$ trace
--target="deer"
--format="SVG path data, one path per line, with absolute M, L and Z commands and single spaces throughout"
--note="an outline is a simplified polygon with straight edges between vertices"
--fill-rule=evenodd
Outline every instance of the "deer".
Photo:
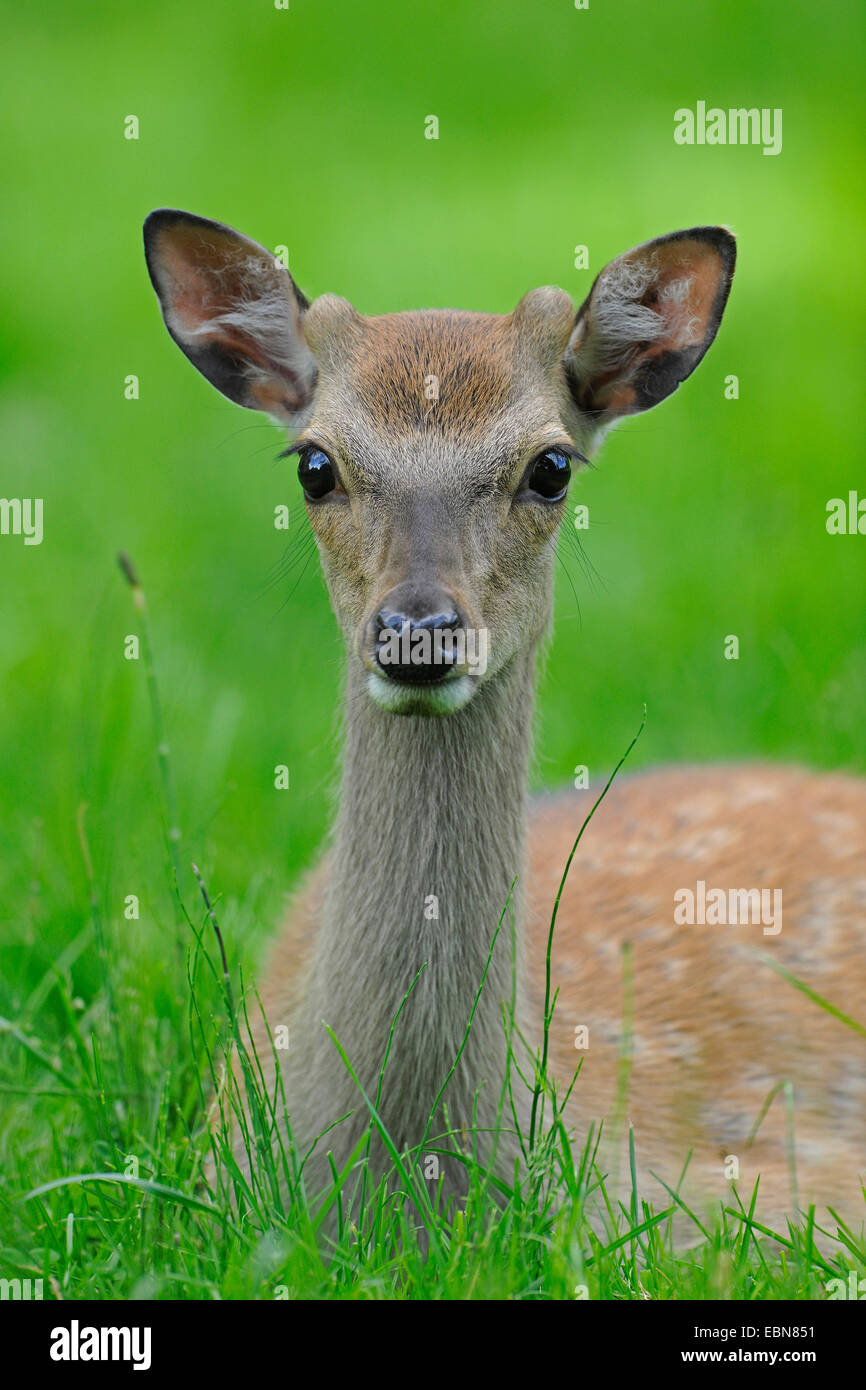
M 693 226 L 640 244 L 604 266 L 579 308 L 561 288 L 531 289 L 509 314 L 436 309 L 366 316 L 334 293 L 307 299 L 279 257 L 230 226 L 176 209 L 157 209 L 144 223 L 146 261 L 169 336 L 204 377 L 234 404 L 264 413 L 285 429 L 345 654 L 340 795 L 326 851 L 296 893 L 259 982 L 265 1018 L 252 1029 L 269 1086 L 280 1066 L 294 1135 L 324 1187 L 329 1179 L 325 1151 L 344 1164 L 372 1122 L 366 1098 L 377 1096 L 378 1121 L 399 1148 L 432 1144 L 437 1131 L 472 1136 L 473 1153 L 507 1179 L 523 1150 L 515 1134 L 531 1124 L 532 1087 L 517 1087 L 502 1121 L 509 1048 L 503 1010 L 537 1051 L 548 1004 L 549 1075 L 567 1102 L 565 1121 L 577 1141 L 614 1111 L 624 1042 L 624 958 L 630 956 L 630 1071 L 626 1104 L 642 1195 L 681 1191 L 708 1211 L 759 1184 L 758 1212 L 860 1212 L 866 1147 L 866 1034 L 863 1023 L 866 886 L 866 783 L 850 773 L 763 762 L 688 764 L 621 774 L 602 801 L 594 788 L 549 792 L 531 802 L 528 793 L 537 669 L 551 631 L 555 550 L 573 475 L 590 462 L 610 428 L 670 397 L 698 366 L 717 334 L 735 271 L 735 237 L 722 226 Z M 458 1202 L 465 1187 L 465 1164 L 444 1162 L 439 1187 Z M 267 1029 L 288 1021 L 291 1043 L 277 1063 Z M 583 824 L 581 845 L 562 887 L 563 870 Z M 385 1171 L 387 1152 L 374 1144 L 368 1158 Z M 771 889 L 783 906 L 764 913 Z

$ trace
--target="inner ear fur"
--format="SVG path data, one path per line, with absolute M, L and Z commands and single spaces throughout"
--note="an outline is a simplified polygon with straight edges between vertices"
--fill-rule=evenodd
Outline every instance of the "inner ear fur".
M 296 424 L 311 401 L 317 363 L 304 339 L 302 321 L 309 303 L 285 268 L 261 245 L 224 224 L 172 208 L 153 211 L 143 224 L 147 267 L 170 335 L 196 368 L 223 394 L 240 405 L 268 412 L 285 423 Z
M 673 233 L 636 247 L 603 268 L 578 313 L 563 363 L 573 399 L 581 411 L 603 423 L 650 408 L 672 393 L 695 369 L 715 337 L 729 293 L 737 252 L 733 236 L 723 227 L 702 227 Z

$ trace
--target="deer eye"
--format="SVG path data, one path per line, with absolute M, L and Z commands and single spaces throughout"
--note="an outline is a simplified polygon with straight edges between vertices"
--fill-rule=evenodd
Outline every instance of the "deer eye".
M 571 476 L 571 466 L 568 456 L 556 449 L 551 449 L 540 455 L 531 465 L 526 477 L 526 488 L 546 500 L 560 500 L 564 494 Z
M 336 477 L 333 463 L 320 448 L 312 446 L 301 451 L 298 467 L 298 477 L 305 494 L 311 500 L 317 501 L 333 491 L 336 485 Z

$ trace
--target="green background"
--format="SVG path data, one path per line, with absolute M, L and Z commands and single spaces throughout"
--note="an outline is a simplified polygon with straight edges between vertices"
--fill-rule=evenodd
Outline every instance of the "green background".
M 143 4 L 44 5 L 5 12 L 4 121 L 2 495 L 44 497 L 45 543 L 0 536 L 0 741 L 2 748 L 0 903 L 5 951 L 0 1010 L 53 1026 L 31 991 L 68 942 L 81 942 L 61 962 L 86 1000 L 95 986 L 85 862 L 75 820 L 83 802 L 97 900 L 122 963 L 124 998 L 156 996 L 172 915 L 143 665 L 122 657 L 136 618 L 114 554 L 129 551 L 145 584 L 179 807 L 179 861 L 202 864 L 234 954 L 253 959 L 299 870 L 312 860 L 328 823 L 337 763 L 341 651 L 307 531 L 292 460 L 276 462 L 281 433 L 215 394 L 166 336 L 145 271 L 139 226 L 151 207 L 173 204 L 227 222 L 270 246 L 289 245 L 291 270 L 308 296 L 334 290 L 368 313 L 435 305 L 508 312 L 529 287 L 556 282 L 581 302 L 601 264 L 637 242 L 684 226 L 723 221 L 739 235 L 739 267 L 719 338 L 695 377 L 656 412 L 625 422 L 572 495 L 590 506 L 585 570 L 563 545 L 556 632 L 542 682 L 536 784 L 562 785 L 582 763 L 597 777 L 614 763 L 649 709 L 634 765 L 762 756 L 865 771 L 864 538 L 825 533 L 826 500 L 865 486 L 860 398 L 863 189 L 853 178 L 863 121 L 854 86 L 863 40 L 856 5 L 616 0 L 577 11 L 569 1 L 424 4 L 291 0 L 291 8 L 217 0 Z M 672 113 L 696 104 L 783 108 L 784 151 L 774 159 L 755 147 L 676 147 Z M 291 505 L 293 570 L 263 592 L 286 547 L 272 509 Z M 722 659 L 726 634 L 740 636 L 740 660 Z M 288 764 L 291 790 L 274 790 L 273 767 Z M 123 919 L 124 897 L 140 896 L 141 920 Z M 575 245 L 589 246 L 590 270 L 574 269 Z M 124 400 L 124 378 L 140 377 L 140 400 Z M 423 138 L 428 113 L 440 118 L 439 141 Z M 740 399 L 723 398 L 727 374 L 739 376 Z M 124 118 L 139 117 L 140 139 L 124 139 Z

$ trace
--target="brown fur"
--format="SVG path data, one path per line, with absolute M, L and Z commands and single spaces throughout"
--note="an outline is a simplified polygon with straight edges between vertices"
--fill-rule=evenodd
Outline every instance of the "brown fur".
M 788 1079 L 794 1087 L 796 1159 L 800 1206 L 837 1202 L 858 1225 L 864 1217 L 859 1188 L 866 1166 L 866 1040 L 831 1016 L 763 962 L 762 955 L 777 961 L 848 1016 L 866 1026 L 862 963 L 866 909 L 866 784 L 854 778 L 784 767 L 751 765 L 668 769 L 616 783 L 582 839 L 563 897 L 556 930 L 554 982 L 561 989 L 552 1036 L 555 1068 L 566 1081 L 582 1055 L 574 1049 L 574 1025 L 587 1024 L 590 1038 L 571 1109 L 581 1125 L 613 1115 L 622 1033 L 624 982 L 621 946 L 633 943 L 634 1051 L 625 1116 L 633 1122 L 644 1195 L 665 1196 L 648 1171 L 652 1169 L 673 1186 L 692 1146 L 695 1151 L 688 1190 L 733 1202 L 723 1163 L 729 1154 L 739 1157 L 741 1193 L 746 1203 L 759 1174 L 763 1210 L 777 1213 L 793 1207 L 783 1097 L 777 1096 L 751 1148 L 745 1143 L 773 1086 Z M 587 792 L 552 797 L 539 804 L 532 822 L 529 928 L 535 992 L 539 997 L 546 928 L 572 834 L 590 808 Z M 673 893 L 701 878 L 710 886 L 774 887 L 783 890 L 783 930 L 766 936 L 759 925 L 675 925 Z
M 668 1200 L 660 1179 L 675 1188 L 693 1150 L 681 1196 L 702 1213 L 712 1199 L 737 1206 L 725 1165 L 733 1155 L 739 1162 L 738 1192 L 746 1208 L 759 1178 L 759 1218 L 779 1221 L 786 1212 L 816 1203 L 819 1219 L 830 1223 L 828 1201 L 857 1227 L 863 1219 L 860 1187 L 866 1166 L 866 1041 L 773 971 L 762 955 L 777 961 L 848 1016 L 866 1027 L 862 972 L 863 924 L 866 913 L 866 784 L 849 776 L 768 765 L 670 768 L 616 781 L 584 834 L 563 893 L 554 936 L 552 986 L 559 993 L 551 1035 L 551 1070 L 563 1095 L 580 1063 L 567 1117 L 578 1145 L 603 1121 L 609 1132 L 598 1153 L 601 1168 L 620 1180 L 627 1174 L 627 1124 L 633 1125 L 641 1195 L 659 1206 Z M 544 965 L 551 913 L 569 852 L 597 791 L 543 796 L 532 806 L 526 926 L 531 1015 L 538 1027 L 544 1001 Z M 774 886 L 784 891 L 784 925 L 778 936 L 763 934 L 759 925 L 675 925 L 674 893 L 699 878 L 711 885 Z M 263 974 L 263 1004 L 272 1024 L 291 1015 L 295 993 L 309 961 L 328 863 L 325 858 L 296 901 Z M 622 949 L 632 946 L 633 1052 L 623 1114 L 617 1117 L 618 1079 L 628 1040 L 623 1023 L 627 982 Z M 777 1094 L 752 1143 L 747 1141 L 773 1088 L 785 1080 L 793 1083 L 796 1192 L 793 1188 L 785 1100 Z M 259 1054 L 270 1067 L 269 1037 L 260 1024 L 255 1032 Z M 588 1048 L 575 1050 L 577 1026 L 589 1029 Z
M 475 422 L 479 428 L 487 428 L 490 417 L 506 407 L 513 394 L 514 333 L 510 316 L 487 315 L 452 311 L 428 311 L 417 313 L 388 315 L 366 319 L 361 349 L 353 361 L 350 381 L 361 407 L 382 433 L 426 430 L 450 434 L 464 421 Z M 434 404 L 424 394 L 425 380 L 433 374 L 438 380 L 439 400 Z

